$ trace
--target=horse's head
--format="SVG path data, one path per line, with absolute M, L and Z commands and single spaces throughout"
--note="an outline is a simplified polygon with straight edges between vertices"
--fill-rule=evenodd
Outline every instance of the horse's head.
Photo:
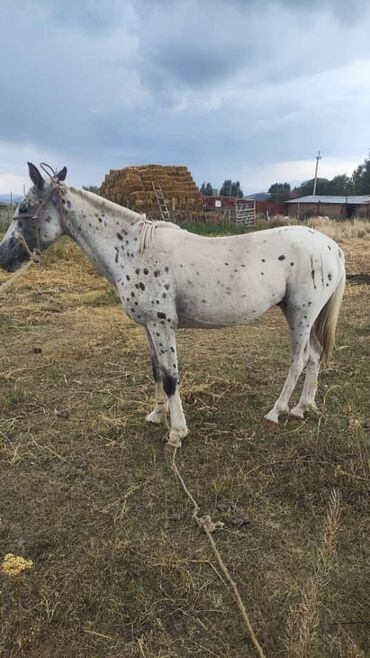
M 41 174 L 35 165 L 28 163 L 29 173 L 33 185 L 19 204 L 13 216 L 13 220 L 0 245 L 0 266 L 10 272 L 16 271 L 30 259 L 31 252 L 35 250 L 44 250 L 63 234 L 62 215 L 60 205 L 64 187 L 61 183 L 65 180 L 67 172 L 65 166 L 61 171 L 50 176 L 50 181 L 45 181 Z

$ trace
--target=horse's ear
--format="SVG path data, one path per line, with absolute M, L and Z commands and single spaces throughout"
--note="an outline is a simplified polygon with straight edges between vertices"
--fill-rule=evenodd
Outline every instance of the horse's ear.
M 29 174 L 32 181 L 36 188 L 40 191 L 42 191 L 45 182 L 42 176 L 36 166 L 32 163 L 28 162 L 27 165 L 28 163 Z
M 67 175 L 67 169 L 65 166 L 56 174 L 56 178 L 61 182 L 65 180 Z

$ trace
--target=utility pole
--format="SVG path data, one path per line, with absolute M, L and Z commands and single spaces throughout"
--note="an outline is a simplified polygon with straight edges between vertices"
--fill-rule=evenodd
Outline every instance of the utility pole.
M 318 163 L 322 156 L 321 157 L 320 151 L 318 151 L 318 155 L 316 157 L 316 162 L 315 173 L 313 189 L 313 194 L 315 197 L 316 193 L 317 178 L 318 168 Z

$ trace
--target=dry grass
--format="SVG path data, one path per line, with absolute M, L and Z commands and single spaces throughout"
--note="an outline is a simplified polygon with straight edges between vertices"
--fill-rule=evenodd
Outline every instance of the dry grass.
M 370 240 L 370 220 L 356 219 L 337 222 L 324 217 L 316 217 L 309 220 L 307 224 L 313 228 L 321 232 L 338 241 L 346 239 L 360 238 L 361 239 Z
M 230 592 L 222 582 L 205 536 L 191 520 L 191 508 L 167 464 L 163 450 L 164 429 L 143 424 L 153 396 L 149 358 L 142 331 L 123 316 L 114 294 L 69 242 L 50 251 L 44 269 L 35 268 L 1 301 L 0 440 L 0 556 L 10 552 L 28 556 L 35 564 L 22 585 L 23 653 L 34 658 L 180 658 L 197 657 L 238 658 L 255 656 Z M 268 658 L 288 658 L 287 629 L 294 613 L 300 621 L 303 600 L 312 610 L 305 656 L 312 658 L 364 658 L 370 652 L 369 513 L 369 394 L 369 285 L 347 285 L 334 361 L 321 374 L 318 401 L 321 413 L 299 422 L 285 421 L 273 432 L 260 422 L 281 388 L 289 360 L 284 318 L 275 310 L 250 326 L 213 332 L 179 331 L 179 348 L 185 409 L 191 433 L 178 455 L 179 466 L 203 513 L 225 524 L 214 537 L 244 600 L 257 636 Z M 10 658 L 20 655 L 14 589 L 3 577 L 0 598 L 0 655 Z M 343 237 L 349 272 L 369 275 L 369 242 L 364 239 Z M 328 531 L 328 500 L 333 487 L 340 492 L 341 517 L 332 534 Z M 316 573 L 321 574 L 315 600 L 309 603 L 309 585 Z M 320 569 L 325 557 L 330 569 Z

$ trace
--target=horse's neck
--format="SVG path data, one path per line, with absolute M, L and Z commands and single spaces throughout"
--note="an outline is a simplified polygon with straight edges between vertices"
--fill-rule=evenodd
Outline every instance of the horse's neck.
M 95 264 L 100 271 L 112 281 L 116 278 L 114 253 L 115 245 L 119 248 L 123 243 L 129 249 L 133 250 L 138 243 L 138 236 L 140 229 L 138 222 L 140 216 L 133 212 L 118 209 L 117 213 L 109 207 L 102 205 L 70 188 L 66 194 L 63 208 L 65 232 L 76 241 L 84 252 Z

